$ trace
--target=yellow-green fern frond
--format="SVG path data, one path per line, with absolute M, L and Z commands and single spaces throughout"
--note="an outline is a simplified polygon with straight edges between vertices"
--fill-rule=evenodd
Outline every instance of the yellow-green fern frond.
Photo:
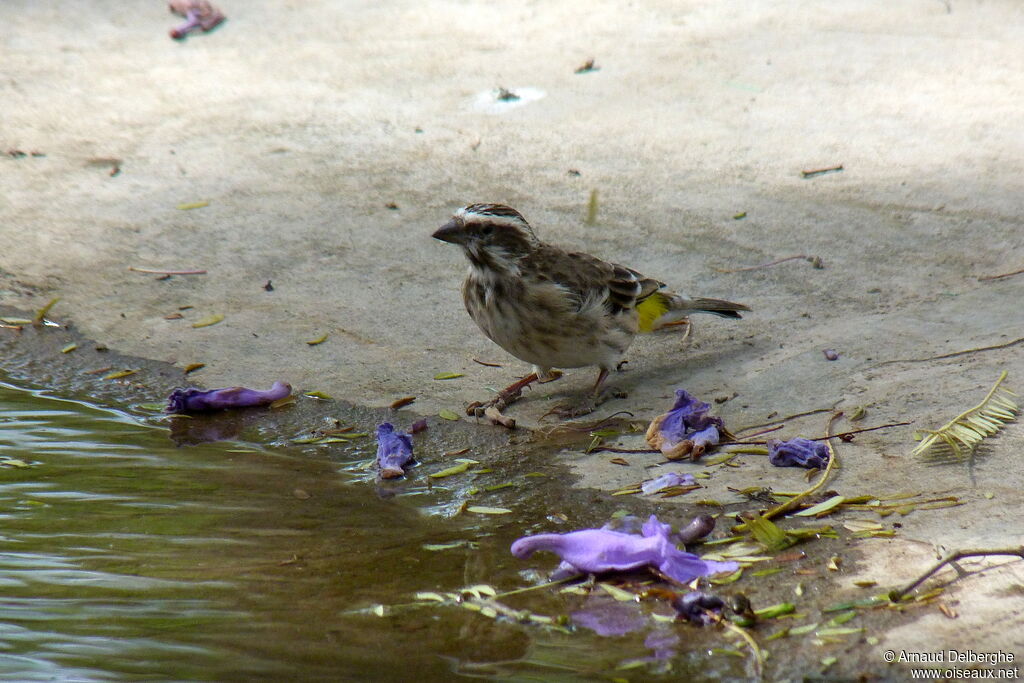
M 912 455 L 920 455 L 938 443 L 945 443 L 956 456 L 961 456 L 965 448 L 969 453 L 985 438 L 996 433 L 1019 412 L 1019 406 L 1012 398 L 1017 395 L 1001 385 L 1007 376 L 1007 371 L 1003 371 L 995 384 L 981 403 L 959 415 L 938 430 L 925 430 L 920 443 L 913 451 Z
M 656 321 L 669 310 L 668 300 L 664 295 L 659 292 L 655 292 L 637 304 L 636 309 L 639 315 L 638 323 L 640 332 L 651 332 Z

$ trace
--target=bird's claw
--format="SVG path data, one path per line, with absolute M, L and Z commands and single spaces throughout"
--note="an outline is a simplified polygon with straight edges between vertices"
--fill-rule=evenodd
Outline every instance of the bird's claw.
M 554 415 L 564 420 L 583 416 L 592 413 L 601 405 L 611 399 L 628 398 L 628 393 L 622 390 L 614 389 L 606 389 L 599 394 L 586 397 L 578 402 L 561 404 L 548 411 L 544 416 Z

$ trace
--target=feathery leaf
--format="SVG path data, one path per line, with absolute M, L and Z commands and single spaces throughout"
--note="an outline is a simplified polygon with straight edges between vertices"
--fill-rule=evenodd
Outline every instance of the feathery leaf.
M 921 455 L 940 441 L 946 444 L 952 451 L 958 457 L 970 452 L 986 437 L 994 435 L 1019 412 L 1019 407 L 1012 397 L 1017 395 L 1002 385 L 1008 373 L 1004 370 L 995 384 L 981 403 L 962 413 L 936 431 L 922 430 L 925 435 L 918 446 L 912 451 L 912 455 Z

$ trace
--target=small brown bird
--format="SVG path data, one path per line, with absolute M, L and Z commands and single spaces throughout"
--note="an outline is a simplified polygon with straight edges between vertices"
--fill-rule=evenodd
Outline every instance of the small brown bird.
M 718 299 L 684 297 L 665 289 L 665 284 L 624 266 L 606 262 L 588 254 L 568 251 L 540 241 L 522 215 L 512 208 L 498 204 L 473 204 L 457 210 L 451 220 L 433 233 L 434 238 L 461 246 L 471 265 L 462 289 L 466 309 L 485 335 L 515 357 L 534 365 L 534 373 L 511 385 L 490 402 L 471 404 L 470 413 L 479 414 L 492 404 L 500 410 L 520 396 L 522 389 L 534 381 L 549 381 L 561 375 L 551 369 L 597 366 L 600 370 L 592 395 L 578 404 L 560 407 L 551 412 L 567 418 L 589 413 L 615 392 L 607 392 L 603 385 L 611 369 L 616 368 L 637 332 L 648 332 L 699 311 L 730 318 L 740 318 L 740 311 L 750 310 L 747 306 Z

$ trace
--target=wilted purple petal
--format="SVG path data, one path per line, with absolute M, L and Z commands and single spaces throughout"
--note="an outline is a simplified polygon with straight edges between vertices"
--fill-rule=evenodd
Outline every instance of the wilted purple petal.
M 619 602 L 609 599 L 602 599 L 591 597 L 581 610 L 571 613 L 571 618 L 575 624 L 589 629 L 602 636 L 619 636 L 642 629 L 647 625 L 649 620 L 641 611 L 638 604 L 634 602 Z
M 724 607 L 724 601 L 716 596 L 698 591 L 694 591 L 672 601 L 672 605 L 683 618 L 690 622 L 698 625 L 707 626 L 718 621 Z
M 186 18 L 185 23 L 171 30 L 170 34 L 172 38 L 181 39 L 199 27 L 204 31 L 209 31 L 216 27 L 226 19 L 225 15 L 216 8 L 207 0 L 170 0 L 169 7 L 172 12 Z
M 427 420 L 424 418 L 414 422 L 410 428 L 410 434 L 416 434 L 426 430 L 428 427 Z
M 716 521 L 714 517 L 705 514 L 696 517 L 685 527 L 683 527 L 675 537 L 676 541 L 685 545 L 695 542 L 709 535 L 714 529 L 716 525 Z
M 772 465 L 780 467 L 804 467 L 810 469 L 821 469 L 827 466 L 829 459 L 829 448 L 824 442 L 810 440 L 798 437 L 787 441 L 769 440 L 767 444 L 769 452 L 768 457 Z
M 405 474 L 404 467 L 413 460 L 412 439 L 410 435 L 402 432 L 395 432 L 392 424 L 386 422 L 379 425 L 376 430 L 376 437 L 378 442 L 377 461 L 381 478 L 388 479 L 400 477 Z
M 641 486 L 642 493 L 647 495 L 661 491 L 667 488 L 681 486 L 692 486 L 696 485 L 693 475 L 688 473 L 670 472 L 655 479 L 644 482 Z
M 271 389 L 266 391 L 253 390 L 242 387 L 234 387 L 210 390 L 203 390 L 192 388 L 174 390 L 168 398 L 167 413 L 189 413 L 213 411 L 230 408 L 237 408 L 267 405 L 290 395 L 292 389 L 289 384 L 279 381 L 274 383 Z
M 711 405 L 698 400 L 683 389 L 678 389 L 676 402 L 671 410 L 655 419 L 648 428 L 646 439 L 651 447 L 659 450 L 669 459 L 677 459 L 691 453 L 695 459 L 703 453 L 707 446 L 719 443 L 720 433 L 725 428 L 721 418 L 709 415 Z
M 603 529 L 588 529 L 562 534 L 540 534 L 522 538 L 513 543 L 511 551 L 517 558 L 526 558 L 538 550 L 546 550 L 558 554 L 562 560 L 581 572 L 594 573 L 635 570 L 644 567 L 653 567 L 677 582 L 686 583 L 697 577 L 726 571 L 731 572 L 739 568 L 735 562 L 721 562 L 705 561 L 693 554 L 678 550 L 669 538 L 670 526 L 660 523 L 653 514 L 644 526 L 642 536 Z

